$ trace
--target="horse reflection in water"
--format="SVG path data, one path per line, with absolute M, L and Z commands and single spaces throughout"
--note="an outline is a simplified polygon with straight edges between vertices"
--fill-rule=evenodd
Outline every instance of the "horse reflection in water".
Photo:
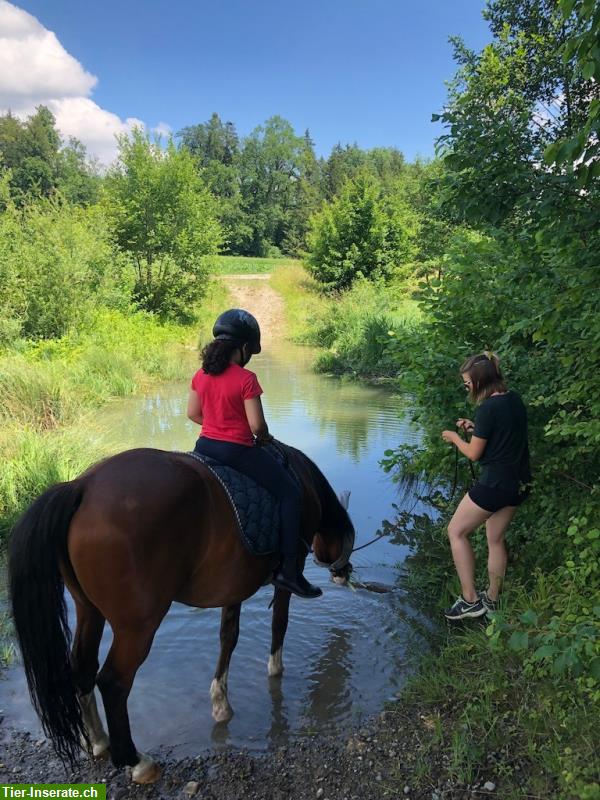
M 238 640 L 240 605 L 268 581 L 277 563 L 277 556 L 253 556 L 242 546 L 235 514 L 219 481 L 203 464 L 187 455 L 141 448 L 122 453 L 97 464 L 77 479 L 51 487 L 32 504 L 14 529 L 9 548 L 9 572 L 12 609 L 32 701 L 59 756 L 73 763 L 83 742 L 96 757 L 109 751 L 115 767 L 130 765 L 134 782 L 149 783 L 160 777 L 159 767 L 147 756 L 138 752 L 131 737 L 127 701 L 137 671 L 150 651 L 154 636 L 173 600 L 201 608 L 221 607 L 221 650 L 210 692 L 215 720 L 226 721 L 233 713 L 226 694 L 230 658 Z M 355 532 L 346 509 L 316 465 L 300 451 L 281 444 L 303 488 L 301 537 L 312 546 L 317 562 L 328 565 L 337 583 L 348 579 Z M 277 589 L 274 595 L 271 653 L 268 674 L 275 677 L 283 671 L 282 651 L 288 620 L 290 593 Z M 74 599 L 77 621 L 72 651 L 64 595 L 65 583 Z M 99 672 L 98 649 L 106 620 L 114 636 L 105 662 Z M 102 696 L 108 727 L 106 735 L 99 716 L 93 691 L 96 684 Z

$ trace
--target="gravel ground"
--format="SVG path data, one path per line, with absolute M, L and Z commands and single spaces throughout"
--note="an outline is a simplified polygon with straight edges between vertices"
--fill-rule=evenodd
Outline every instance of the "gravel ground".
M 163 774 L 159 781 L 151 786 L 137 786 L 132 784 L 126 770 L 115 770 L 107 760 L 82 759 L 76 771 L 67 770 L 54 755 L 49 744 L 30 735 L 5 729 L 0 722 L 0 782 L 10 783 L 49 782 L 106 782 L 108 799 L 142 798 L 172 800 L 195 796 L 204 800 L 331 800 L 377 800 L 384 798 L 415 800 L 464 800 L 488 796 L 508 798 L 494 776 L 494 763 L 501 754 L 491 754 L 472 785 L 466 786 L 450 779 L 445 756 L 432 745 L 431 721 L 414 710 L 399 705 L 380 715 L 368 725 L 341 739 L 319 737 L 298 740 L 289 746 L 276 748 L 257 755 L 234 749 L 178 760 L 171 760 L 165 750 L 151 754 L 162 764 Z

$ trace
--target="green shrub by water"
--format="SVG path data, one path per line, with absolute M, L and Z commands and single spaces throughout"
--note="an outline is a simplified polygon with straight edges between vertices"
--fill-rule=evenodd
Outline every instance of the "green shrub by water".
M 323 348 L 316 360 L 317 371 L 373 378 L 396 378 L 403 365 L 396 352 L 400 342 L 408 349 L 414 349 L 423 315 L 405 283 L 387 284 L 358 279 L 349 291 L 332 296 L 323 294 L 320 285 L 298 265 L 295 269 L 275 271 L 271 284 L 284 296 L 293 337 L 297 341 Z

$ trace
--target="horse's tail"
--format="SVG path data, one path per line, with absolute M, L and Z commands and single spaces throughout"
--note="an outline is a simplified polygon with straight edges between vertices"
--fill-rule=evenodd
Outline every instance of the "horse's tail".
M 45 732 L 52 741 L 58 755 L 65 761 L 74 762 L 86 736 L 75 684 L 70 664 L 71 637 L 64 594 L 64 585 L 59 566 L 61 559 L 68 563 L 67 534 L 71 520 L 82 499 L 83 487 L 79 480 L 55 485 L 42 494 L 25 512 L 14 528 L 9 546 L 9 587 L 14 621 L 32 702 L 40 718 Z

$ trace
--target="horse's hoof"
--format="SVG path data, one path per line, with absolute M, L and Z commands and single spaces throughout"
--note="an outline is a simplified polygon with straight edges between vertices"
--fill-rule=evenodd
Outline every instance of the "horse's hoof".
M 210 689 L 210 695 L 212 703 L 212 713 L 213 719 L 217 722 L 228 722 L 233 716 L 233 711 L 228 701 L 227 694 L 227 676 L 226 673 L 219 679 L 213 679 Z
M 139 784 L 151 784 L 155 782 L 160 778 L 162 771 L 158 764 L 157 764 L 147 755 L 139 753 L 140 761 L 132 769 L 131 777 L 133 782 Z
M 107 758 L 110 753 L 110 745 L 108 737 L 104 736 L 97 741 L 92 743 L 92 756 L 95 758 Z
M 216 706 L 213 706 L 212 715 L 215 722 L 220 723 L 228 722 L 233 716 L 233 710 L 229 704 L 220 704 Z
M 282 650 L 280 649 L 270 656 L 268 663 L 268 673 L 269 677 L 277 677 L 282 675 L 283 671 Z

